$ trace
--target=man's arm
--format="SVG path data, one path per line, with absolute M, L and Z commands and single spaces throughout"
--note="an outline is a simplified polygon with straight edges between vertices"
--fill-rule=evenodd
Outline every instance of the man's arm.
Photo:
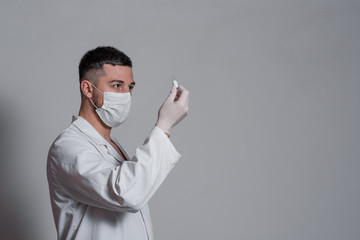
M 149 200 L 159 187 L 180 157 L 180 155 L 160 128 L 155 127 L 143 145 L 137 148 L 134 157 L 129 161 L 124 161 L 121 166 L 115 166 L 111 163 L 106 161 L 102 155 L 90 144 L 86 144 L 82 139 L 65 141 L 55 142 L 49 154 L 49 162 L 53 177 L 58 181 L 69 196 L 76 201 L 89 205 L 109 210 L 116 211 L 135 212 L 141 209 Z

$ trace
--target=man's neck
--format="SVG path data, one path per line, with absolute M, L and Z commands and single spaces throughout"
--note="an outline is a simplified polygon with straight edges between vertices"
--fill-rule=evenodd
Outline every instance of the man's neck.
M 111 128 L 104 124 L 96 113 L 95 111 L 83 111 L 83 108 L 80 108 L 79 115 L 80 116 L 89 122 L 99 133 L 103 138 L 109 142 L 111 142 L 110 133 L 112 128 Z

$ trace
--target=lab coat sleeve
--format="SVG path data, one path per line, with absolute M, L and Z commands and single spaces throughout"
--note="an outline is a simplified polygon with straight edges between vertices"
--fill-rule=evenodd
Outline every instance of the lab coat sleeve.
M 85 204 L 114 211 L 136 212 L 142 208 L 149 200 L 159 187 L 180 157 L 180 155 L 160 128 L 155 127 L 152 131 L 149 137 L 145 140 L 144 144 L 136 149 L 134 157 L 128 161 L 124 161 L 122 165 L 116 166 L 109 162 L 104 160 L 104 158 L 93 146 L 89 146 L 89 143 L 79 139 L 69 138 L 64 137 L 55 141 L 49 153 L 49 164 L 52 177 L 72 199 Z

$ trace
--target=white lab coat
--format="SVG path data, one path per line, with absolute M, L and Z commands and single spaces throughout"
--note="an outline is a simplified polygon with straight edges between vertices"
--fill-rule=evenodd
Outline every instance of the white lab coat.
M 153 240 L 153 234 L 151 221 L 147 203 L 181 156 L 176 150 L 168 138 L 160 128 L 155 127 L 143 145 L 137 148 L 134 156 L 130 159 L 114 137 L 112 139 L 124 153 L 128 161 L 124 161 L 115 149 L 83 118 L 74 116 L 72 124 L 58 136 L 50 148 L 48 156 L 47 173 L 52 209 L 59 239 L 64 240 L 72 239 L 81 240 L 105 240 L 109 239 L 124 240 Z

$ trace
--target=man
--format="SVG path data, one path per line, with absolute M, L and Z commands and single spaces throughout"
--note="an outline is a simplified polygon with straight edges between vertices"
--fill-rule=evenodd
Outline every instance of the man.
M 189 92 L 180 85 L 177 90 L 174 86 L 158 113 L 158 119 L 153 130 L 142 146 L 137 148 L 134 156 L 130 158 L 117 141 L 110 133 L 112 128 L 117 126 L 125 120 L 130 110 L 131 96 L 135 83 L 133 79 L 132 64 L 130 58 L 120 51 L 112 47 L 99 47 L 87 52 L 80 61 L 79 68 L 79 73 L 81 93 L 81 104 L 78 116 L 74 116 L 72 124 L 59 135 L 50 148 L 47 165 L 47 173 L 52 209 L 59 239 L 104 240 L 114 239 L 139 240 L 146 240 L 153 239 L 152 226 L 147 203 L 178 160 L 180 155 L 169 140 L 170 129 L 188 114 L 188 102 Z

